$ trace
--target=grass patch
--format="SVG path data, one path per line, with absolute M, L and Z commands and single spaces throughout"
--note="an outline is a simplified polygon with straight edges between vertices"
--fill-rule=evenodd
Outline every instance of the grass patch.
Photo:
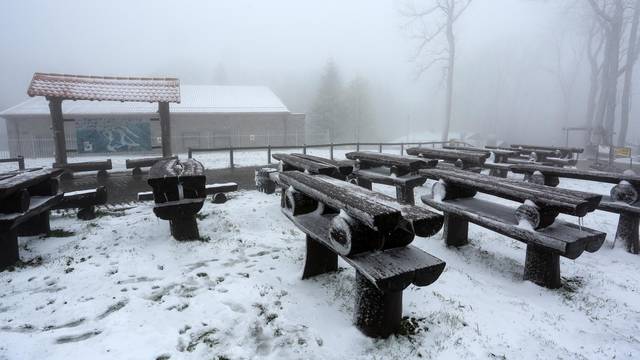
M 422 324 L 421 323 L 426 319 L 422 318 L 408 317 L 404 316 L 401 321 L 400 326 L 398 330 L 397 335 L 406 336 L 413 336 L 419 333 L 424 330 L 428 332 L 428 327 Z
M 210 215 L 208 214 L 206 214 L 196 213 L 195 218 L 196 216 L 196 219 L 201 221 L 205 219 Z

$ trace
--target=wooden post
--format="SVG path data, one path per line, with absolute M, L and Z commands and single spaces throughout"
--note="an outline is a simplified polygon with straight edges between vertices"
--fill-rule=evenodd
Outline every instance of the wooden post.
M 162 157 L 168 157 L 172 156 L 171 135 L 170 114 L 169 107 L 169 103 L 165 102 L 158 102 L 158 109 L 160 120 L 161 135 L 162 147 Z
M 379 153 L 382 153 L 382 143 L 379 143 Z
M 453 246 L 458 247 L 463 246 L 468 244 L 468 221 L 463 218 L 450 214 L 445 214 L 444 227 L 444 232 L 443 237 L 444 237 L 446 246 Z
M 306 258 L 303 272 L 302 279 L 306 279 L 318 275 L 338 270 L 338 259 L 336 254 L 323 244 L 314 240 L 307 235 L 306 240 Z
M 55 159 L 55 164 L 67 164 L 67 155 L 65 137 L 64 122 L 62 111 L 62 99 L 55 97 L 47 97 L 49 102 L 50 114 L 52 122 L 52 127 L 54 139 Z
M 188 149 L 188 158 L 191 159 L 192 157 L 192 150 L 190 146 Z
M 23 156 L 19 156 L 17 157 L 18 161 L 18 164 L 19 170 L 25 170 L 25 165 L 24 158 Z
M 396 188 L 396 199 L 400 204 L 404 204 L 415 205 L 414 192 L 414 191 L 413 187 L 405 185 L 397 185 Z
M 333 141 L 330 145 L 330 159 L 333 160 L 334 160 L 334 148 Z
M 230 168 L 234 168 L 234 156 L 233 149 L 231 146 L 229 149 L 230 164 Z
M 404 143 L 401 143 L 400 152 L 401 157 L 404 153 Z
M 0 272 L 10 266 L 14 265 L 19 259 L 19 251 L 17 235 L 17 231 L 15 229 L 11 229 L 5 232 L 0 233 Z
M 271 145 L 268 145 L 267 150 L 268 150 L 267 154 L 268 158 L 267 161 L 268 159 L 268 164 L 271 164 Z
M 356 283 L 355 287 L 356 295 L 356 302 L 354 311 L 354 323 L 361 332 L 370 337 L 378 337 L 385 338 L 396 332 L 400 326 L 402 315 L 402 291 L 384 293 L 373 285 L 367 278 L 358 271 L 356 271 Z
M 559 255 L 552 253 L 545 249 L 528 243 L 526 250 L 525 267 L 523 279 L 536 283 L 538 285 L 551 289 L 556 289 L 561 287 L 560 270 Z
M 306 144 L 303 144 L 303 154 L 307 155 L 305 154 L 307 154 L 307 149 Z
M 639 241 L 640 215 L 628 212 L 622 212 L 620 215 L 616 235 L 616 241 L 621 240 L 625 245 L 626 249 L 629 253 L 636 254 L 640 254 L 640 239 Z
M 356 144 L 356 151 L 360 151 L 360 144 L 358 141 Z

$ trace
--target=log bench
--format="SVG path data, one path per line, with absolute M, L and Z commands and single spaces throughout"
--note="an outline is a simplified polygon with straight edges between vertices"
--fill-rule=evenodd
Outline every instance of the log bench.
M 82 190 L 64 193 L 62 200 L 52 209 L 78 209 L 77 218 L 83 220 L 91 220 L 96 218 L 95 206 L 107 204 L 107 188 L 101 185 L 100 187 L 93 189 Z
M 153 196 L 155 204 L 153 211 L 158 218 L 169 221 L 171 234 L 177 241 L 188 240 L 196 240 L 200 238 L 197 223 L 195 216 L 202 207 L 206 197 L 204 168 L 201 163 L 193 159 L 182 161 L 175 159 L 169 159 L 156 162 L 151 168 L 149 172 L 148 184 L 153 188 Z
M 468 151 L 487 154 L 488 160 L 493 154 L 493 162 L 487 162 L 485 161 L 482 167 L 485 169 L 489 169 L 489 175 L 498 177 L 507 178 L 508 170 L 509 165 L 507 163 L 509 159 L 520 155 L 518 151 L 493 148 L 477 148 L 473 147 L 451 146 L 444 145 L 443 149 L 451 150 Z
M 62 169 L 32 169 L 24 171 L 16 171 L 0 175 L 0 271 L 5 269 L 19 261 L 18 236 L 31 236 L 48 233 L 50 229 L 49 218 L 50 210 L 62 200 L 63 194 L 59 192 L 59 182 L 57 177 L 63 173 Z
M 138 177 L 142 175 L 142 168 L 147 167 L 151 167 L 157 162 L 163 160 L 178 159 L 177 155 L 172 157 L 153 157 L 133 159 L 126 159 L 125 163 L 126 169 L 132 169 L 132 175 Z
M 513 173 L 525 174 L 525 181 L 554 187 L 560 184 L 560 178 L 568 178 L 614 184 L 609 194 L 604 196 L 598 207 L 599 210 L 619 214 L 619 218 L 615 241 L 619 240 L 623 241 L 628 252 L 635 254 L 640 254 L 640 200 L 639 196 L 640 190 L 640 176 L 630 173 L 624 174 L 600 171 L 553 167 L 525 164 L 510 167 Z
M 554 290 L 561 287 L 559 255 L 574 260 L 585 251 L 594 253 L 601 247 L 606 237 L 605 233 L 555 219 L 561 213 L 581 217 L 595 210 L 601 199 L 600 195 L 551 187 L 514 180 L 497 178 L 486 175 L 453 169 L 428 169 L 420 171 L 431 179 L 436 180 L 431 193 L 422 197 L 423 203 L 443 212 L 445 216 L 444 239 L 447 246 L 462 246 L 468 244 L 468 223 L 470 222 L 527 244 L 525 265 L 523 279 Z M 516 208 L 481 199 L 475 198 L 476 192 L 480 192 L 518 202 L 522 204 Z
M 354 323 L 361 332 L 370 337 L 387 337 L 399 329 L 402 316 L 402 291 L 410 285 L 427 286 L 436 281 L 446 266 L 444 262 L 420 249 L 410 245 L 415 235 L 430 236 L 438 232 L 442 225 L 442 216 L 414 206 L 399 204 L 392 198 L 326 175 L 313 175 L 297 171 L 287 171 L 279 174 L 279 180 L 287 189 L 283 194 L 282 211 L 294 224 L 306 234 L 306 257 L 302 279 L 338 270 L 338 255 L 356 270 Z
M 566 147 L 556 146 L 543 146 L 537 145 L 517 144 L 513 144 L 509 147 L 526 151 L 533 152 L 539 152 L 543 151 L 552 152 L 558 155 L 558 157 L 569 159 L 573 159 L 574 155 L 580 154 L 584 152 L 583 148 Z
M 231 183 L 209 184 L 205 185 L 205 193 L 212 196 L 212 202 L 218 204 L 225 203 L 227 200 L 226 193 L 237 191 L 238 187 L 237 183 Z M 153 191 L 147 192 L 139 192 L 137 195 L 137 201 L 149 201 L 154 200 Z
M 104 179 L 108 177 L 108 173 L 107 170 L 112 170 L 112 164 L 111 159 L 108 159 L 104 161 L 99 161 L 79 162 L 62 164 L 54 163 L 52 168 L 60 169 L 64 169 L 63 179 L 70 179 L 74 173 L 81 172 L 97 171 L 97 179 Z
M 418 147 L 407 148 L 405 152 L 409 155 L 418 156 L 424 158 L 442 160 L 447 163 L 455 164 L 458 168 L 469 170 L 477 170 L 481 168 L 490 154 L 480 152 L 456 150 L 438 149 Z
M 353 170 L 354 162 L 348 161 L 338 161 L 310 155 L 295 153 L 291 154 L 278 153 L 271 155 L 274 159 L 279 161 L 278 168 L 267 167 L 265 168 L 259 168 L 255 170 L 255 177 L 256 187 L 258 191 L 270 194 L 275 193 L 278 181 L 278 173 L 285 171 L 297 170 L 311 174 L 321 174 L 344 180 L 350 175 Z
M 360 186 L 372 190 L 372 183 L 377 183 L 396 187 L 396 200 L 401 203 L 415 205 L 414 194 L 414 187 L 421 186 L 425 183 L 426 178 L 418 173 L 419 169 L 431 168 L 435 167 L 439 161 L 415 157 L 386 154 L 371 152 L 350 152 L 345 155 L 347 159 L 356 161 L 355 169 L 349 177 L 349 181 Z

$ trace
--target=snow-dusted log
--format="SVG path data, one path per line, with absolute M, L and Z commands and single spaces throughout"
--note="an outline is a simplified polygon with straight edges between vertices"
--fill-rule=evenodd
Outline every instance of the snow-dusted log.
M 638 188 L 634 188 L 629 182 L 623 180 L 619 184 L 614 186 L 610 192 L 610 196 L 614 201 L 618 201 L 626 203 L 631 205 L 636 203 L 639 201 Z
M 640 254 L 640 242 L 639 238 L 640 220 L 640 215 L 628 212 L 624 212 L 620 214 L 616 235 L 616 241 L 619 241 L 625 244 L 625 248 L 629 253 L 636 254 Z
M 366 169 L 378 167 L 386 167 L 390 169 L 390 173 L 398 176 L 402 176 L 410 173 L 414 173 L 421 169 L 432 168 L 437 165 L 437 160 L 433 160 L 415 157 L 387 154 L 372 152 L 350 152 L 345 155 L 348 159 L 357 160 L 360 169 Z
M 430 159 L 438 159 L 453 163 L 459 160 L 461 161 L 461 168 L 480 167 L 484 164 L 489 155 L 485 153 L 469 151 L 451 150 L 435 149 L 429 148 L 415 147 L 406 149 L 407 154 Z
M 2 199 L 0 203 L 0 213 L 22 213 L 28 210 L 30 205 L 31 196 L 28 190 L 24 189 L 21 189 L 14 192 L 8 196 Z
M 318 206 L 318 202 L 315 200 L 296 190 L 291 187 L 289 187 L 284 194 L 285 198 L 285 206 L 291 211 L 293 216 L 310 213 L 316 210 Z
M 443 181 L 438 181 L 432 185 L 432 193 L 435 199 L 440 201 L 451 200 L 461 198 L 467 198 L 474 197 L 478 192 L 470 188 L 460 187 L 448 184 Z
M 371 228 L 343 212 L 339 215 L 332 218 L 329 230 L 332 247 L 341 255 L 346 256 L 350 256 L 368 251 L 379 250 L 383 247 L 384 243 L 383 234 Z
M 326 161 L 322 161 L 315 159 L 310 159 L 307 155 L 298 156 L 298 154 L 282 154 L 278 153 L 272 155 L 273 158 L 280 161 L 280 172 L 286 171 L 297 170 L 307 172 L 311 174 L 320 174 L 340 178 L 344 178 L 339 167 Z

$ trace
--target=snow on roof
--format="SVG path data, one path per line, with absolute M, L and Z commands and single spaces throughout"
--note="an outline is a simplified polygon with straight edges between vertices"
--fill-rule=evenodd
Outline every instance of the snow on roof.
M 179 104 L 170 104 L 171 114 L 192 113 L 285 113 L 290 111 L 268 87 L 262 86 L 225 86 L 203 85 L 180 85 L 181 100 Z M 153 114 L 157 112 L 157 104 L 140 102 L 93 101 L 83 100 L 75 101 L 65 100 L 62 105 L 64 116 L 85 115 L 124 114 L 134 113 L 139 114 Z M 0 112 L 0 116 L 4 117 L 38 115 L 49 115 L 48 101 L 43 97 L 35 97 L 5 110 Z
M 64 74 L 35 73 L 33 77 L 27 92 L 30 97 L 38 96 L 55 97 L 64 99 L 77 100 L 120 101 L 145 102 L 180 102 L 180 93 L 179 80 L 174 78 L 115 77 L 74 75 Z

